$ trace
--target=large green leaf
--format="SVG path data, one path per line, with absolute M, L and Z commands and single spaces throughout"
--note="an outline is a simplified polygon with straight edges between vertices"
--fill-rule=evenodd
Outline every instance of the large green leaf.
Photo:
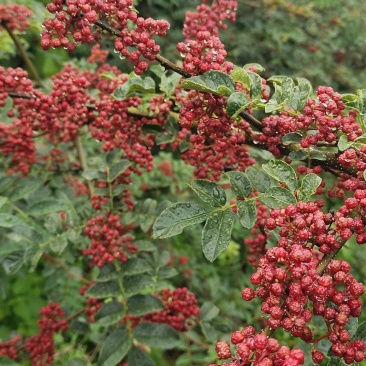
M 295 197 L 292 192 L 291 192 L 287 189 L 280 187 L 273 187 L 265 193 L 261 195 L 261 202 L 271 208 L 282 208 L 287 206 L 291 204 L 296 205 L 297 201 Z
M 202 244 L 203 252 L 206 258 L 211 262 L 215 260 L 220 253 L 224 251 L 227 247 L 231 239 L 231 232 L 233 227 L 234 219 L 234 215 L 231 209 L 226 209 L 228 210 L 213 213 L 207 220 L 207 221 L 202 232 Z
M 235 90 L 235 83 L 232 77 L 227 74 L 223 72 L 211 70 L 202 75 L 194 76 L 189 78 L 182 82 L 181 87 L 185 89 L 191 89 L 203 92 L 206 92 L 226 96 L 230 96 Z
M 129 314 L 136 316 L 141 316 L 145 314 L 156 312 L 164 309 L 163 303 L 159 299 L 154 296 L 148 294 L 144 295 L 139 294 L 132 297 L 128 298 L 127 303 Z
M 243 86 L 248 88 L 249 90 L 250 88 L 250 79 L 248 75 L 247 71 L 240 67 L 234 67 L 234 68 L 231 74 L 229 75 L 233 78 L 235 82 L 238 82 L 242 84 Z
M 243 172 L 231 171 L 226 173 L 227 174 L 230 180 L 231 188 L 234 194 L 239 197 L 243 198 L 245 197 L 249 197 L 252 192 L 253 189 L 249 180 Z
M 3 366 L 20 366 L 20 364 L 2 355 L 0 355 L 0 365 Z
M 24 224 L 23 223 L 23 221 L 18 217 L 17 216 L 5 213 L 0 213 L 0 227 L 6 228 L 10 228 L 16 225 Z
M 130 96 L 142 94 L 155 93 L 155 84 L 154 80 L 150 77 L 142 78 L 139 76 L 131 77 L 127 82 L 123 84 L 123 86 L 116 89 L 113 96 L 117 99 L 122 100 Z
M 132 339 L 130 338 L 125 326 L 123 326 L 114 330 L 106 339 L 104 342 L 100 352 L 98 361 L 98 365 L 103 366 L 114 366 L 120 363 L 125 356 L 126 356 L 132 345 Z
M 133 347 L 129 353 L 128 354 L 127 362 L 128 366 L 155 366 L 154 362 L 152 360 L 148 355 L 147 353 L 142 351 L 141 349 L 137 347 Z
M 108 181 L 111 182 L 113 181 L 128 168 L 131 164 L 131 162 L 127 160 L 120 160 L 120 161 L 114 164 L 109 168 Z
M 265 171 L 273 178 L 278 181 L 285 184 L 289 189 L 295 191 L 298 187 L 298 183 L 295 171 L 290 165 L 281 160 L 273 160 L 262 166 Z
M 227 199 L 226 195 L 225 190 L 216 183 L 208 180 L 196 180 L 192 182 L 191 187 L 198 195 L 201 199 L 203 201 L 213 207 L 221 207 L 225 205 Z
M 243 111 L 250 106 L 251 102 L 251 101 L 245 93 L 240 92 L 236 92 L 232 94 L 231 94 L 229 98 L 228 99 L 226 109 L 227 114 L 233 119 L 237 118 L 240 114 Z
M 100 282 L 99 282 L 93 285 L 86 291 L 86 295 L 90 297 L 97 298 L 102 298 L 113 297 L 118 295 L 121 293 L 119 285 L 117 281 L 110 280 L 112 281 Z
M 268 174 L 258 168 L 253 167 L 249 167 L 245 172 L 246 176 L 250 182 L 253 188 L 260 192 L 264 192 L 268 190 L 271 186 L 271 180 Z
M 193 203 L 176 203 L 164 210 L 159 216 L 153 226 L 153 238 L 165 238 L 173 236 L 182 233 L 183 229 L 188 226 L 195 224 L 200 223 L 206 220 L 210 213 L 210 212 L 200 205 Z
M 23 179 L 19 181 L 19 185 L 18 185 L 10 192 L 9 196 L 9 200 L 13 201 L 14 202 L 21 199 L 28 197 L 28 196 L 39 188 L 42 184 L 43 183 L 37 180 L 27 178 L 23 178 Z
M 311 173 L 306 175 L 302 181 L 301 186 L 299 189 L 298 194 L 298 199 L 302 201 L 308 201 L 310 197 L 314 194 L 321 183 L 322 181 L 321 177 L 313 173 Z
M 200 309 L 200 320 L 203 321 L 210 321 L 216 317 L 219 313 L 220 311 L 218 307 L 212 302 L 211 301 L 208 301 L 204 302 Z
M 36 216 L 36 217 L 45 215 L 49 214 L 53 212 L 67 211 L 70 207 L 70 205 L 66 202 L 61 200 L 53 199 L 49 199 L 47 200 L 38 202 L 31 206 L 27 213 L 32 216 Z
M 95 317 L 95 319 L 99 325 L 108 326 L 114 324 L 115 324 L 120 321 L 123 317 L 124 316 L 124 312 L 123 307 L 121 303 L 117 301 L 112 301 L 102 305 L 102 306 L 97 313 Z
M 124 293 L 126 297 L 129 297 L 137 294 L 140 292 L 145 290 L 153 285 L 153 281 L 150 275 L 142 274 L 137 274 L 139 275 L 125 276 L 123 279 Z
M 260 100 L 262 97 L 262 80 L 260 76 L 256 73 L 250 72 L 252 71 L 247 71 L 248 75 L 250 79 L 250 95 L 253 100 Z
M 137 258 L 131 258 L 126 262 L 121 265 L 121 272 L 125 275 L 133 275 L 145 273 L 151 270 L 151 266 L 145 259 Z
M 165 324 L 159 323 L 139 323 L 134 330 L 134 336 L 138 342 L 142 343 L 154 348 L 165 349 L 171 349 L 177 346 L 179 342 L 179 334 L 171 327 Z
M 256 202 L 255 200 L 250 200 L 246 201 L 238 201 L 237 204 L 237 212 L 240 222 L 245 228 L 250 229 L 253 227 L 257 219 L 257 215 Z

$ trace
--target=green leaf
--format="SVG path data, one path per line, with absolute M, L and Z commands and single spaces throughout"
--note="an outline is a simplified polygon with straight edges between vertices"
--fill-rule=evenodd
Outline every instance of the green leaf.
M 135 275 L 127 276 L 123 277 L 123 286 L 125 291 L 124 292 L 126 297 L 130 297 L 137 294 L 142 291 L 145 290 L 153 285 L 153 281 L 150 275 L 142 274 L 137 274 L 139 275 Z
M 214 303 L 210 301 L 205 301 L 207 302 L 204 302 L 200 309 L 200 317 L 201 321 L 210 321 L 216 317 L 219 313 L 219 309 Z
M 365 341 L 366 341 L 366 321 L 365 321 L 358 325 L 358 327 L 356 333 L 352 336 L 351 341 L 356 341 L 354 340 L 359 339 Z
M 262 97 L 262 81 L 261 77 L 257 74 L 250 71 L 247 72 L 250 79 L 250 85 L 251 83 L 250 90 L 250 95 L 253 100 L 260 100 Z
M 298 194 L 298 199 L 301 201 L 308 201 L 311 196 L 315 194 L 316 191 L 320 184 L 321 184 L 322 180 L 318 175 L 311 173 L 306 175 L 302 181 L 301 186 L 299 189 Z
M 299 90 L 299 95 L 297 103 L 295 110 L 300 111 L 305 107 L 307 100 L 311 97 L 312 91 L 312 86 L 308 79 L 302 78 L 296 78 Z
M 0 213 L 0 227 L 6 228 L 10 228 L 16 225 L 18 225 L 23 224 L 23 221 L 19 218 L 16 216 L 10 214 L 4 213 Z
M 20 366 L 20 364 L 2 355 L 0 355 L 0 365 L 3 366 Z
M 295 171 L 290 165 L 281 160 L 273 160 L 262 166 L 262 167 L 271 177 L 280 182 L 285 184 L 289 189 L 293 191 L 298 188 L 298 183 Z
M 291 151 L 289 155 L 287 156 L 292 160 L 299 160 L 299 161 L 307 159 L 307 153 L 303 150 L 300 150 L 296 151 Z
M 104 342 L 100 352 L 98 361 L 98 365 L 103 366 L 114 366 L 120 363 L 125 356 L 126 356 L 132 345 L 132 339 L 130 338 L 125 326 L 123 326 L 114 330 L 106 339 Z
M 291 204 L 296 205 L 297 202 L 295 197 L 292 192 L 285 188 L 279 187 L 273 187 L 264 194 L 261 195 L 261 202 L 271 208 L 281 208 L 286 207 Z
M 226 209 L 228 210 L 213 213 L 207 220 L 207 221 L 202 232 L 202 244 L 203 252 L 206 258 L 211 262 L 215 260 L 220 253 L 224 251 L 227 247 L 231 239 L 231 232 L 233 227 L 234 219 L 234 215 L 231 209 Z
M 69 359 L 66 365 L 67 366 L 88 366 L 88 364 L 83 359 L 79 358 L 74 358 L 70 360 Z
M 349 141 L 346 135 L 342 135 L 339 139 L 337 145 L 340 151 L 344 151 L 346 150 L 353 145 L 354 142 L 353 141 Z
M 55 199 L 49 199 L 46 201 L 42 201 L 38 202 L 31 206 L 29 210 L 27 212 L 29 215 L 37 217 L 49 214 L 53 212 L 57 212 L 66 211 L 71 208 L 67 202 Z
M 121 174 L 131 165 L 131 162 L 123 159 L 123 160 L 120 161 L 112 165 L 109 170 L 108 178 L 108 182 L 112 182 Z
M 1 261 L 1 264 L 4 269 L 5 273 L 8 275 L 12 275 L 14 274 L 21 269 L 24 263 L 24 251 L 19 250 L 11 253 L 5 258 Z
M 249 70 L 254 68 L 255 69 L 257 73 L 264 72 L 265 70 L 265 68 L 261 65 L 257 63 L 249 63 L 247 64 L 246 64 L 242 67 L 246 70 Z
M 42 248 L 38 248 L 40 247 L 38 245 L 34 245 L 29 247 L 28 247 L 26 251 L 25 252 L 24 260 L 26 264 L 30 265 L 30 272 L 33 272 L 35 269 L 44 252 Z
M 178 271 L 174 268 L 170 267 L 169 268 L 165 267 L 163 268 L 161 268 L 158 273 L 158 277 L 161 281 L 161 279 L 165 279 L 173 277 L 177 275 L 178 275 Z
M 310 156 L 312 160 L 315 160 L 326 161 L 327 159 L 326 155 L 320 151 L 314 150 L 312 151 L 310 151 Z
M 125 275 L 134 275 L 143 273 L 147 272 L 152 269 L 151 268 L 150 264 L 145 260 L 140 258 L 131 258 L 121 266 L 121 272 Z
M 156 246 L 152 243 L 148 241 L 144 240 L 136 240 L 138 241 L 134 241 L 134 245 L 135 243 L 138 247 L 138 251 L 142 251 L 151 252 L 156 250 Z
M 236 82 L 240 82 L 241 84 L 249 89 L 250 87 L 250 79 L 247 72 L 242 68 L 238 67 L 234 67 L 234 68 L 231 74 L 230 75 L 234 80 Z
M 122 100 L 127 97 L 142 94 L 148 94 L 155 93 L 155 84 L 154 80 L 150 77 L 142 78 L 138 76 L 130 78 L 122 87 L 116 89 L 113 96 L 117 99 Z
M 67 232 L 65 232 L 60 235 L 57 235 L 50 243 L 50 248 L 55 254 L 60 255 L 61 255 L 68 245 Z
M 269 175 L 265 172 L 261 170 L 258 168 L 252 167 L 250 167 L 246 169 L 245 173 L 253 188 L 257 190 L 259 192 L 264 192 L 268 190 L 271 186 L 271 181 Z
M 188 226 L 195 224 L 200 223 L 206 220 L 210 213 L 205 208 L 200 205 L 192 203 L 181 203 L 183 202 L 174 204 L 163 211 L 159 216 L 153 226 L 153 238 L 165 238 L 173 236 L 182 233 L 183 229 Z
M 119 271 L 118 273 L 112 263 L 107 263 L 101 268 L 98 276 L 97 279 L 98 282 L 104 282 L 116 279 L 120 277 Z
M 101 325 L 104 326 L 108 326 L 114 324 L 115 324 L 120 321 L 123 317 L 124 316 L 124 312 L 123 307 L 121 303 L 117 301 L 110 301 L 112 302 L 104 303 L 102 306 L 98 311 L 95 317 L 96 322 Z
M 257 215 L 256 202 L 255 200 L 250 200 L 246 201 L 238 201 L 237 204 L 237 212 L 240 222 L 245 228 L 250 229 L 253 227 L 257 219 Z
M 156 137 L 156 139 L 155 141 L 157 145 L 167 144 L 173 142 L 175 139 L 175 135 L 163 133 L 159 133 Z
M 154 362 L 152 360 L 147 354 L 147 353 L 142 351 L 141 349 L 137 347 L 133 347 L 129 353 L 128 354 L 127 362 L 128 366 L 155 366 Z
M 234 92 L 236 93 L 232 93 L 228 99 L 226 109 L 228 115 L 233 119 L 237 118 L 241 112 L 247 108 L 251 104 L 251 100 L 249 99 L 245 93 L 239 92 Z
M 102 172 L 96 169 L 89 169 L 84 171 L 83 170 L 82 175 L 83 177 L 88 180 L 100 179 L 104 179 L 105 178 L 105 174 Z
M 4 196 L 0 196 L 0 208 L 8 201 L 8 197 Z
M 165 324 L 157 323 L 139 323 L 134 330 L 134 336 L 138 342 L 142 343 L 154 348 L 163 349 L 171 349 L 177 346 L 179 342 L 179 334 L 171 327 Z
M 289 133 L 285 135 L 284 135 L 282 139 L 282 144 L 285 145 L 289 145 L 293 144 L 300 143 L 301 139 L 303 138 L 300 134 L 296 133 Z
M 211 70 L 202 75 L 194 76 L 189 78 L 182 82 L 181 87 L 185 89 L 191 89 L 203 92 L 206 92 L 226 96 L 230 96 L 235 90 L 235 83 L 232 77 L 224 72 Z
M 243 198 L 245 197 L 249 197 L 252 192 L 252 188 L 253 189 L 249 180 L 243 172 L 230 171 L 230 172 L 225 173 L 229 178 L 230 180 L 231 188 L 234 194 L 239 197 Z
M 227 200 L 225 190 L 216 183 L 208 180 L 199 179 L 192 182 L 191 187 L 198 195 L 201 200 L 213 207 L 220 207 L 224 206 Z
M 129 314 L 136 316 L 140 316 L 151 313 L 159 311 L 164 309 L 164 306 L 161 300 L 154 296 L 148 294 L 144 295 L 139 294 L 132 297 L 128 298 L 127 302 L 127 306 L 129 310 Z
M 142 130 L 144 133 L 156 135 L 160 133 L 163 133 L 164 131 L 163 127 L 159 125 L 153 124 L 145 124 L 142 126 Z
M 99 282 L 91 286 L 86 292 L 86 296 L 94 298 L 102 298 L 113 297 L 118 295 L 121 293 L 119 285 L 117 281 L 110 280 L 112 281 Z
M 146 232 L 150 229 L 154 222 L 156 218 L 156 213 L 157 201 L 150 198 L 147 198 L 147 199 L 143 201 L 139 214 L 139 223 L 142 230 L 142 231 Z
M 9 200 L 13 202 L 27 197 L 42 186 L 42 182 L 32 179 L 24 179 L 20 180 L 20 184 L 11 191 L 9 195 Z

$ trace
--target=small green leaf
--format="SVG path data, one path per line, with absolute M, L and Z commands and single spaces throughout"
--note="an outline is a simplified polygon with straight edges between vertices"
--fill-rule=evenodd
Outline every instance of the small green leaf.
M 219 309 L 214 303 L 210 301 L 205 301 L 201 307 L 200 312 L 200 317 L 201 321 L 210 321 L 216 317 L 219 313 Z
M 234 80 L 236 82 L 240 82 L 241 84 L 249 89 L 250 87 L 250 79 L 247 72 L 242 68 L 238 67 L 234 67 L 234 68 L 231 74 L 230 75 Z
M 175 139 L 175 135 L 163 133 L 159 133 L 156 137 L 156 139 L 155 141 L 157 145 L 167 144 L 173 142 Z
M 176 203 L 164 210 L 159 216 L 153 226 L 153 238 L 164 238 L 173 236 L 182 233 L 183 229 L 188 226 L 195 224 L 200 223 L 206 220 L 210 213 L 203 207 L 197 204 L 191 203 Z
M 0 355 L 0 365 L 3 366 L 20 366 L 20 364 L 2 355 Z
M 250 89 L 250 95 L 253 101 L 254 100 L 260 100 L 262 97 L 262 81 L 261 77 L 257 74 L 250 71 L 247 72 L 251 82 L 249 83 L 251 84 Z
M 27 213 L 32 216 L 36 217 L 46 215 L 55 212 L 66 211 L 70 208 L 69 204 L 65 201 L 63 201 L 55 199 L 49 199 L 46 201 L 41 201 L 36 203 L 30 207 Z
M 24 224 L 23 223 L 23 221 L 19 218 L 16 216 L 9 214 L 4 213 L 0 213 L 0 227 L 6 228 L 10 228 L 16 225 Z
M 165 324 L 159 323 L 139 323 L 134 330 L 134 336 L 138 342 L 142 343 L 154 348 L 163 349 L 171 349 L 177 346 L 179 342 L 179 334 L 171 327 Z
M 105 179 L 105 174 L 102 172 L 96 169 L 90 169 L 83 171 L 82 174 L 83 177 L 88 180 L 101 179 Z
M 154 124 L 144 124 L 142 127 L 142 131 L 145 133 L 150 134 L 157 135 L 164 132 L 164 130 L 162 126 Z
M 132 339 L 130 338 L 125 326 L 123 326 L 114 330 L 106 339 L 104 342 L 99 355 L 98 365 L 103 366 L 114 366 L 120 363 L 125 356 L 126 356 L 132 345 Z
M 86 296 L 94 298 L 103 298 L 112 297 L 116 296 L 120 294 L 120 288 L 117 281 L 110 280 L 112 281 L 99 282 L 91 286 L 86 292 Z
M 256 202 L 255 200 L 250 200 L 246 201 L 238 201 L 237 204 L 237 212 L 240 222 L 245 228 L 250 229 L 253 227 L 257 219 L 257 215 Z
M 282 140 L 282 144 L 285 145 L 289 145 L 293 144 L 300 143 L 303 137 L 300 134 L 296 133 L 292 133 L 294 132 L 290 133 L 289 133 L 283 136 Z
M 123 307 L 121 303 L 117 301 L 110 301 L 112 302 L 104 303 L 102 306 L 98 311 L 95 317 L 95 319 L 97 323 L 103 326 L 107 326 L 115 324 L 120 321 L 123 317 L 124 316 L 124 312 Z
M 75 358 L 68 360 L 68 361 L 66 365 L 67 366 L 88 366 L 88 364 L 83 359 L 79 358 Z
M 68 244 L 67 236 L 67 232 L 62 233 L 64 234 L 58 235 L 50 242 L 50 248 L 55 254 L 60 255 L 61 255 L 66 248 Z
M 128 366 L 155 366 L 154 362 L 152 360 L 148 355 L 147 353 L 142 351 L 141 349 L 137 347 L 133 347 L 129 353 L 128 354 L 127 362 Z
M 136 316 L 140 316 L 151 313 L 159 311 L 164 309 L 164 306 L 160 299 L 154 296 L 148 294 L 144 295 L 139 294 L 132 297 L 128 298 L 127 302 L 127 306 L 129 310 L 129 314 Z
M 225 174 L 228 175 L 228 176 L 230 180 L 231 188 L 234 194 L 239 197 L 243 198 L 245 197 L 249 197 L 252 192 L 253 189 L 249 180 L 243 172 L 230 171 Z
M 156 250 L 156 246 L 151 242 L 144 240 L 136 240 L 138 241 L 134 241 L 134 244 L 138 246 L 138 251 L 142 251 L 151 252 Z
M 310 151 L 310 156 L 312 160 L 315 160 L 326 161 L 327 159 L 326 155 L 320 151 L 314 150 L 315 151 Z
M 292 160 L 297 160 L 301 161 L 307 159 L 307 153 L 303 150 L 299 150 L 295 151 L 291 151 L 289 155 L 287 156 Z
M 174 268 L 168 267 L 170 268 L 165 267 L 163 268 L 161 268 L 158 273 L 158 277 L 161 281 L 161 279 L 165 279 L 173 277 L 177 275 L 178 275 L 178 271 Z
M 108 182 L 112 182 L 121 174 L 131 165 L 131 162 L 127 160 L 122 160 L 112 165 L 109 170 L 108 178 Z
M 202 75 L 194 76 L 189 78 L 182 82 L 181 87 L 185 89 L 191 89 L 199 91 L 228 96 L 234 92 L 235 92 L 235 83 L 232 77 L 224 72 L 211 70 Z
M 113 264 L 109 263 L 106 263 L 100 270 L 100 272 L 97 278 L 97 281 L 100 282 L 104 282 L 112 280 L 119 278 L 120 274 L 116 270 Z
M 245 93 L 239 92 L 234 92 L 236 93 L 232 93 L 228 99 L 226 109 L 228 115 L 233 119 L 237 118 L 241 112 L 250 106 L 251 102 L 251 101 Z
M 353 141 L 349 141 L 346 135 L 342 135 L 339 139 L 337 145 L 340 151 L 344 151 L 346 150 L 353 145 Z
M 298 195 L 298 199 L 301 201 L 308 201 L 311 196 L 315 194 L 316 191 L 320 184 L 321 184 L 322 180 L 318 175 L 311 173 L 306 175 L 302 181 L 301 186 L 299 189 Z
M 255 72 L 260 73 L 260 72 L 264 72 L 265 70 L 265 68 L 261 65 L 257 63 L 248 63 L 243 66 L 244 69 L 248 71 L 252 69 L 255 69 Z
M 151 227 L 156 219 L 156 213 L 157 201 L 150 198 L 147 198 L 147 199 L 143 201 L 139 212 L 139 222 L 141 229 L 145 232 L 149 231 Z
M 269 175 L 265 172 L 261 170 L 258 168 L 252 167 L 250 167 L 246 169 L 245 174 L 248 179 L 250 182 L 252 187 L 258 191 L 260 192 L 264 192 L 268 190 L 271 186 L 271 181 Z
M 155 84 L 154 80 L 150 77 L 142 78 L 138 76 L 129 79 L 123 86 L 116 89 L 113 96 L 117 99 L 122 100 L 127 97 L 136 95 L 143 94 L 155 93 Z
M 295 197 L 292 192 L 291 192 L 287 189 L 280 187 L 273 187 L 264 194 L 261 195 L 261 202 L 271 208 L 281 208 L 286 207 L 291 204 L 296 205 L 297 202 Z
M 12 275 L 14 274 L 21 269 L 24 263 L 24 251 L 20 250 L 13 252 L 6 256 L 1 262 L 2 266 L 4 270 L 7 275 Z
M 33 179 L 28 178 L 20 181 L 21 184 L 16 187 L 10 192 L 9 196 L 9 200 L 13 202 L 27 197 L 42 186 L 42 182 L 37 181 Z
M 227 199 L 226 195 L 225 190 L 216 183 L 208 180 L 199 179 L 192 182 L 191 187 L 198 195 L 201 199 L 203 201 L 213 207 L 221 207 L 225 205 Z
M 140 292 L 145 290 L 153 285 L 153 281 L 150 275 L 142 274 L 137 274 L 139 275 L 135 275 L 127 276 L 123 277 L 123 286 L 125 291 L 124 292 L 126 297 L 130 297 L 139 293 Z
M 262 166 L 264 170 L 273 178 L 278 181 L 285 184 L 289 189 L 293 191 L 298 188 L 298 183 L 295 171 L 290 165 L 281 160 L 273 160 Z
M 121 272 L 125 275 L 133 275 L 145 273 L 151 270 L 151 266 L 150 265 L 145 259 L 137 258 L 131 258 L 121 266 Z
M 4 196 L 0 196 L 0 208 L 8 201 L 8 197 Z
M 206 258 L 211 262 L 215 260 L 220 253 L 224 251 L 227 247 L 231 239 L 231 232 L 233 227 L 234 221 L 234 215 L 231 209 L 226 209 L 228 210 L 213 213 L 207 220 L 207 221 L 202 232 L 202 244 L 203 252 Z
M 307 100 L 311 97 L 312 91 L 312 86 L 308 79 L 302 78 L 296 78 L 296 81 L 298 85 L 299 91 L 299 96 L 296 108 L 293 109 L 300 111 L 305 107 Z

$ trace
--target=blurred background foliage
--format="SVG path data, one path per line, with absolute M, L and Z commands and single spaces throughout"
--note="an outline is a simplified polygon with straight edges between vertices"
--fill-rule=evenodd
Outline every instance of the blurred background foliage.
M 282 74 L 292 77 L 304 77 L 309 79 L 314 86 L 323 85 L 331 86 L 341 92 L 352 91 L 366 86 L 366 26 L 362 9 L 364 4 L 363 0 L 319 0 L 315 1 L 299 0 L 238 0 L 237 21 L 229 26 L 220 36 L 227 49 L 229 60 L 238 65 L 256 62 L 262 64 L 266 69 L 264 76 Z M 166 19 L 171 23 L 171 30 L 166 38 L 157 40 L 162 46 L 162 55 L 177 62 L 181 59 L 175 48 L 177 42 L 182 41 L 181 31 L 186 11 L 195 9 L 200 2 L 196 0 L 137 0 L 136 6 L 142 16 Z M 56 72 L 69 57 L 64 50 L 51 50 L 45 58 L 38 41 L 42 21 L 47 13 L 44 7 L 48 0 L 19 0 L 17 3 L 26 5 L 34 11 L 34 15 L 30 30 L 22 39 L 27 47 L 41 75 L 46 78 Z M 17 58 L 12 42 L 4 32 L 0 32 L 0 61 L 6 66 L 14 66 L 21 65 L 21 60 Z M 72 56 L 79 57 L 88 55 L 90 47 L 85 46 L 77 49 Z M 110 62 L 121 65 L 121 61 L 111 51 Z M 123 66 L 129 72 L 132 68 L 124 62 Z M 111 43 L 107 41 L 103 46 L 111 48 Z M 12 0 L 2 0 L 6 3 L 12 3 Z

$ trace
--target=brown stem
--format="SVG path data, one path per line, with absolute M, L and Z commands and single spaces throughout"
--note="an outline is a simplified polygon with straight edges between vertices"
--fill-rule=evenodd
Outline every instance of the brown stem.
M 31 78 L 39 85 L 41 85 L 41 80 L 39 75 L 33 63 L 29 57 L 22 44 L 18 36 L 8 27 L 6 22 L 4 20 L 1 24 L 1 25 L 7 32 L 12 39 L 19 53 L 26 65 L 32 77 Z

